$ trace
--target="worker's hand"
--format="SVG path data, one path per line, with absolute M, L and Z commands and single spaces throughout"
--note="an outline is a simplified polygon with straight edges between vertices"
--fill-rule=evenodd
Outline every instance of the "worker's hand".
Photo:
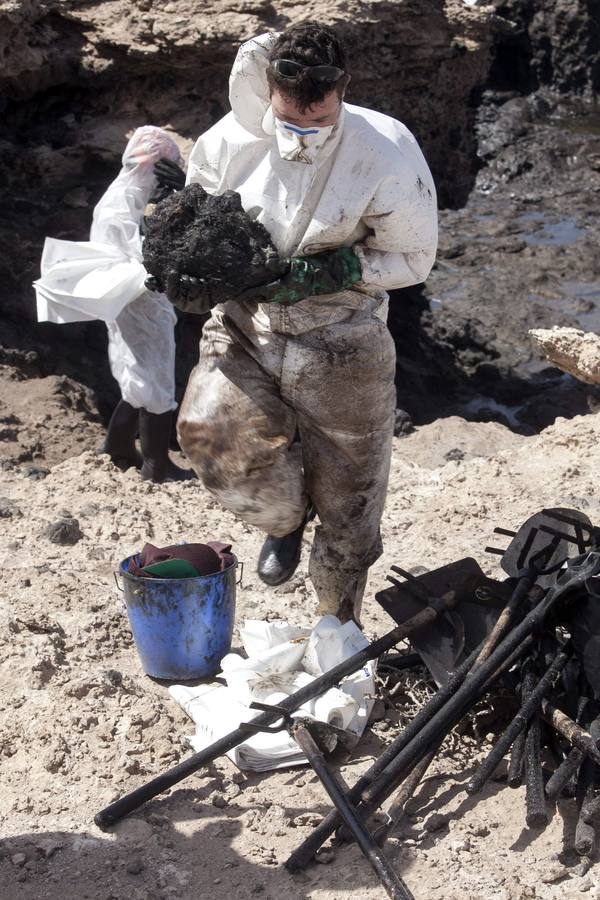
M 185 185 L 185 172 L 174 162 L 166 158 L 162 157 L 154 164 L 153 171 L 158 183 L 160 189 L 168 188 L 174 191 L 180 191 Z
M 144 282 L 144 285 L 147 290 L 160 293 L 164 292 L 164 289 L 160 280 L 160 279 L 153 275 L 147 275 Z
M 274 282 L 245 290 L 238 299 L 248 299 L 253 298 L 266 302 L 272 302 L 284 305 L 292 305 L 310 296 L 338 293 L 351 287 L 362 279 L 362 274 L 359 260 L 352 248 L 344 247 L 304 257 L 294 257 L 290 259 L 288 272 Z
M 169 301 L 175 306 L 183 311 L 198 314 L 207 314 L 215 304 L 211 299 L 209 290 L 202 280 L 192 276 L 172 270 L 168 273 L 165 286 L 157 277 L 149 274 L 145 280 L 145 285 L 148 290 L 165 293 Z
M 196 277 L 171 270 L 167 276 L 165 293 L 172 304 L 183 311 L 198 314 L 207 314 L 215 304 L 211 299 L 210 292 L 205 282 Z

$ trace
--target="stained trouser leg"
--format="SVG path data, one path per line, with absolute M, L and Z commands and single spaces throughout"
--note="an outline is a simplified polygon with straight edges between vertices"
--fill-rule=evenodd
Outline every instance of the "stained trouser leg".
M 206 488 L 225 506 L 245 521 L 277 537 L 293 532 L 302 520 L 307 505 L 299 447 L 293 444 L 296 428 L 296 417 L 293 409 L 282 400 L 276 377 L 258 362 L 232 331 L 225 328 L 221 317 L 213 313 L 213 317 L 204 328 L 199 361 L 190 378 L 178 420 L 179 442 Z M 272 367 L 281 366 L 286 341 L 274 335 L 270 341 L 269 360 Z
M 386 496 L 392 445 L 395 401 L 395 347 L 385 324 L 370 316 L 355 316 L 352 320 L 309 332 L 297 338 L 295 355 L 289 354 L 295 376 L 289 388 L 297 411 L 308 493 L 316 507 L 320 523 L 316 528 L 309 566 L 309 572 L 319 599 L 319 612 L 335 614 L 344 621 L 359 614 L 368 568 L 381 555 L 380 523 Z

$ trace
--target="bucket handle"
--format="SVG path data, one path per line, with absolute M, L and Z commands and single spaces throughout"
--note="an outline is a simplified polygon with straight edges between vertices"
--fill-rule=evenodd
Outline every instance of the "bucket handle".
M 114 577 L 117 588 L 121 593 L 125 593 L 124 589 L 122 585 L 119 581 L 120 573 L 116 572 L 113 572 Z M 143 588 L 137 586 L 132 592 L 134 596 L 141 596 L 143 593 Z
M 244 563 L 242 560 L 241 562 L 237 562 L 240 568 L 240 573 L 238 578 L 236 582 L 237 585 L 242 586 L 242 582 L 244 569 Z

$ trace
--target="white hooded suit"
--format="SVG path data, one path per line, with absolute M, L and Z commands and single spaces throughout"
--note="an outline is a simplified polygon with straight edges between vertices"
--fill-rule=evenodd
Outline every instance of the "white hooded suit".
M 437 240 L 436 194 L 429 168 L 412 134 L 398 121 L 377 112 L 343 103 L 339 118 L 322 144 L 304 154 L 304 161 L 291 161 L 284 135 L 271 110 L 266 76 L 268 50 L 277 35 L 264 35 L 241 46 L 229 80 L 232 111 L 198 139 L 189 160 L 188 183 L 198 182 L 210 193 L 237 190 L 245 210 L 264 224 L 282 256 L 305 256 L 341 246 L 351 246 L 361 261 L 362 281 L 349 290 L 306 298 L 293 306 L 232 300 L 215 308 L 204 332 L 198 365 L 192 374 L 178 422 L 181 445 L 208 489 L 240 517 L 277 537 L 298 528 L 310 497 L 319 515 L 308 569 L 320 602 L 319 610 L 346 619 L 358 614 L 368 568 L 381 553 L 379 527 L 388 480 L 395 402 L 395 348 L 386 325 L 388 290 L 423 282 L 434 262 Z

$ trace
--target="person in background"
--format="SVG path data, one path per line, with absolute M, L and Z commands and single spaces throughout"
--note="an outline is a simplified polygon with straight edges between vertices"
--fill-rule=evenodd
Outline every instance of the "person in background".
M 48 321 L 60 324 L 98 319 L 105 321 L 108 331 L 108 352 L 110 368 L 120 387 L 121 399 L 114 410 L 102 448 L 121 469 L 136 465 L 143 479 L 159 482 L 192 478 L 193 472 L 179 468 L 168 457 L 174 411 L 177 407 L 175 396 L 175 346 L 174 329 L 178 316 L 165 295 L 145 287 L 146 272 L 142 262 L 142 232 L 145 212 L 150 200 L 161 199 L 183 183 L 185 176 L 178 166 L 181 158 L 177 144 L 165 131 L 152 125 L 136 128 L 124 151 L 121 170 L 94 208 L 89 242 L 46 239 L 41 264 L 41 277 L 35 283 L 39 321 Z M 141 455 L 135 447 L 139 436 Z
M 158 482 L 189 479 L 194 474 L 175 465 L 168 455 L 173 416 L 177 406 L 175 398 L 175 343 L 174 332 L 177 316 L 164 294 L 146 290 L 128 304 L 114 321 L 107 322 L 109 365 L 123 396 L 112 415 L 101 451 L 107 453 L 117 465 L 140 467 L 142 479 Z M 121 171 L 95 207 L 90 235 L 90 240 L 123 240 L 124 231 L 128 240 L 141 247 L 144 213 L 149 202 L 162 199 L 170 190 L 153 167 L 163 158 L 177 165 L 180 161 L 179 149 L 171 137 L 160 128 L 144 126 L 135 130 L 123 154 Z M 135 441 L 139 435 L 141 458 L 136 449 Z

